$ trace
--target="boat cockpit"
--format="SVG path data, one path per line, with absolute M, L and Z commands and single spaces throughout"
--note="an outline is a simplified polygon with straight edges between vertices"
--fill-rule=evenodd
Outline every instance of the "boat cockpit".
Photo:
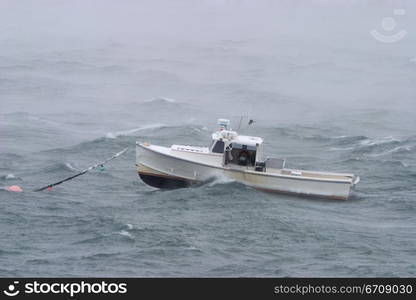
M 234 164 L 242 166 L 255 166 L 257 148 L 254 146 L 244 145 L 235 143 L 231 143 L 226 151 L 224 162 L 226 164 Z
M 213 133 L 212 138 L 213 141 L 209 150 L 213 153 L 223 154 L 223 164 L 231 166 L 239 166 L 257 168 L 264 162 L 263 153 L 263 138 L 258 137 L 238 135 L 237 132 L 227 129 L 228 123 L 224 120 L 218 122 L 221 126 L 219 131 Z

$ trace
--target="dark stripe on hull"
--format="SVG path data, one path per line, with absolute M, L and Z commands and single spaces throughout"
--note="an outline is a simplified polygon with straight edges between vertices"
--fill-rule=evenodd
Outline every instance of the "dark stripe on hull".
M 156 175 L 144 174 L 139 172 L 139 175 L 142 180 L 142 181 L 151 186 L 162 189 L 173 189 L 189 187 L 192 183 L 192 182 L 185 179 L 181 179 L 173 177 L 161 176 Z

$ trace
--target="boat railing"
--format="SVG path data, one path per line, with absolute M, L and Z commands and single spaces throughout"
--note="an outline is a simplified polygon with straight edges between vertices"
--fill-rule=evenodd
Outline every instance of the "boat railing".
M 285 159 L 278 158 L 272 157 L 268 157 L 267 159 L 266 157 L 265 164 L 266 168 L 284 169 L 285 165 Z

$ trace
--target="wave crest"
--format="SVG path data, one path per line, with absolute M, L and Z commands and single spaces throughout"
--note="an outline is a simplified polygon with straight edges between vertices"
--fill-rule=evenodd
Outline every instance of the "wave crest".
M 121 131 L 113 132 L 108 132 L 105 136 L 105 138 L 110 139 L 114 139 L 120 136 L 129 136 L 137 132 L 148 130 L 160 129 L 161 128 L 166 127 L 166 125 L 161 123 L 157 123 L 153 124 L 150 124 L 135 128 L 125 130 Z

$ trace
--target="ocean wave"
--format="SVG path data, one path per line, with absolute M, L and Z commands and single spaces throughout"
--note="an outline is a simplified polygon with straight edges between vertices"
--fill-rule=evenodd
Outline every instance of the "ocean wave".
M 9 153 L 5 152 L 7 153 L 0 153 L 0 160 L 5 161 L 11 161 L 23 159 L 25 158 L 21 155 L 13 153 Z
M 416 140 L 414 136 L 403 138 L 396 138 L 392 136 L 385 136 L 387 137 L 373 138 L 364 138 L 353 140 L 349 140 L 348 143 L 339 143 L 335 146 L 330 148 L 330 150 L 337 151 L 351 151 L 355 154 L 359 155 L 378 156 L 383 156 L 395 154 L 401 154 L 410 153 L 413 151 L 416 144 Z M 343 145 L 347 147 L 339 147 Z
M 399 146 L 395 147 L 379 153 L 369 154 L 369 156 L 375 156 L 375 157 L 379 156 L 383 156 L 393 154 L 399 154 L 403 153 L 410 152 L 413 150 L 413 147 L 409 146 Z
M 305 139 L 308 140 L 322 142 L 330 142 L 339 145 L 355 143 L 369 139 L 368 137 L 360 135 L 355 136 L 341 135 L 333 135 L 335 136 L 328 135 L 324 135 L 321 133 L 315 133 L 323 130 L 319 128 L 300 126 L 295 126 L 293 127 L 279 127 L 272 129 L 273 134 L 279 134 L 279 135 L 291 137 L 303 140 Z
M 228 177 L 224 176 L 218 176 L 214 177 L 210 180 L 207 183 L 208 186 L 212 187 L 212 186 L 228 184 L 236 182 L 236 181 Z
M 3 70 L 8 72 L 19 71 L 27 71 L 34 70 L 34 67 L 29 65 L 21 64 L 16 64 L 12 65 L 6 65 L 0 66 L 0 70 Z
M 64 166 L 69 170 L 74 171 L 80 171 L 80 170 L 73 166 L 71 163 L 67 162 L 65 164 L 64 162 Z
M 148 130 L 160 129 L 161 128 L 166 127 L 166 125 L 161 123 L 156 123 L 154 124 L 150 124 L 139 127 L 121 131 L 113 132 L 108 132 L 105 136 L 105 138 L 110 139 L 114 139 L 120 136 L 129 136 L 137 132 Z
M 109 65 L 107 66 L 102 66 L 100 69 L 105 72 L 116 73 L 120 73 L 129 71 L 128 70 L 128 69 L 122 66 L 116 65 Z
M 3 177 L 7 180 L 8 179 L 14 179 L 17 177 L 13 174 L 8 174 Z
M 353 150 L 356 148 L 354 147 L 332 147 L 328 149 L 331 151 L 344 151 Z
M 165 97 L 157 97 L 155 98 L 143 101 L 143 103 L 151 103 L 168 104 L 173 104 L 178 102 L 174 99 Z
M 30 259 L 25 261 L 26 264 L 35 265 L 47 265 L 51 263 L 51 261 L 47 259 L 37 258 L 33 259 Z
M 206 138 L 207 127 L 202 125 L 184 124 L 169 125 L 161 123 L 154 123 L 135 128 L 114 132 L 109 132 L 103 137 L 106 139 L 115 139 L 119 137 L 126 136 L 139 136 L 152 135 L 152 138 L 155 134 L 159 137 L 169 136 L 170 137 L 175 136 L 196 138 L 200 137 L 202 138 Z
M 117 232 L 117 234 L 128 238 L 130 239 L 134 239 L 133 235 L 132 235 L 131 231 L 134 231 L 135 229 L 133 225 L 129 223 L 125 224 L 123 224 L 121 230 Z
M 375 139 L 366 139 L 360 142 L 360 145 L 367 147 L 368 146 L 374 146 L 386 144 L 396 143 L 400 142 L 400 139 L 395 138 L 392 136 L 385 136 L 387 137 L 383 137 Z
M 15 251 L 1 250 L 0 248 L 0 255 L 17 255 L 21 254 L 21 251 Z
M 96 66 L 91 64 L 78 61 L 74 60 L 34 60 L 30 63 L 34 66 L 41 68 L 50 68 L 54 70 L 65 71 L 84 71 L 99 70 L 99 67 Z
M 345 136 L 333 137 L 329 139 L 332 140 L 336 143 L 336 144 L 341 146 L 344 145 L 348 145 L 356 143 L 359 143 L 368 139 L 368 137 L 359 135 L 360 136 Z
M 43 171 L 48 173 L 53 172 L 69 171 L 73 172 L 75 171 L 77 172 L 81 170 L 77 168 L 70 163 L 68 162 L 55 162 L 55 163 L 48 166 L 43 167 Z
M 373 140 L 365 136 L 344 136 L 346 137 L 339 138 L 339 140 L 336 139 L 338 138 L 334 138 L 335 147 L 331 147 L 330 150 L 339 151 L 354 150 L 384 143 L 383 141 L 379 141 Z M 342 146 L 346 146 L 347 147 L 342 147 Z
M 371 156 L 381 156 L 395 154 L 401 154 L 406 152 L 410 152 L 413 148 L 415 141 L 413 137 L 399 139 L 391 136 L 386 136 L 388 137 L 384 137 L 373 139 L 368 139 L 360 142 L 353 150 L 354 153 L 359 154 L 363 154 Z
M 79 241 L 72 242 L 72 245 L 76 245 L 89 244 L 96 245 L 103 241 L 106 237 L 107 236 L 101 235 L 99 236 L 93 237 L 84 239 Z
M 2 176 L 0 176 L 1 179 L 6 181 L 9 180 L 20 180 L 22 179 L 14 174 L 10 173 Z
M 82 256 L 82 257 L 80 258 L 90 260 L 88 259 L 95 260 L 108 259 L 120 254 L 120 252 L 115 252 L 113 253 L 97 253 L 89 255 Z
M 28 121 L 29 122 L 45 125 L 57 126 L 61 126 L 61 124 L 57 122 L 48 119 L 44 117 L 42 117 L 26 112 L 19 111 L 19 112 L 8 113 L 6 114 L 1 114 L 0 116 L 5 119 L 9 125 L 11 121 L 12 122 L 18 122 L 19 124 L 23 121 L 24 121 L 26 125 Z
M 304 64 L 302 64 L 292 65 L 293 68 L 301 70 L 307 70 L 309 69 L 315 71 L 318 69 L 324 69 L 331 68 L 329 69 L 336 68 L 338 69 L 342 67 L 338 65 L 333 62 L 325 61 L 319 61 L 315 62 L 312 62 Z M 347 71 L 347 68 L 343 68 L 346 69 Z
M 360 152 L 380 152 L 381 155 L 395 153 L 408 152 L 413 150 L 416 145 L 416 136 L 400 137 L 389 136 L 372 138 L 362 135 L 336 135 L 332 136 L 319 133 L 315 133 L 323 130 L 313 127 L 295 126 L 293 127 L 280 127 L 272 129 L 272 134 L 278 134 L 282 136 L 286 136 L 302 140 L 307 140 L 319 142 L 324 142 L 331 146 L 329 150 L 338 151 L 345 151 L 350 150 Z
M 405 169 L 409 169 L 410 165 L 409 164 L 405 162 L 400 160 L 378 159 L 374 159 L 374 157 L 370 157 L 366 156 L 367 157 L 358 157 L 350 158 L 340 161 L 341 164 L 349 165 L 358 164 L 370 164 L 373 166 L 378 166 L 376 167 L 383 166 L 396 168 L 397 167 L 401 167 Z
M 122 230 L 117 233 L 122 236 L 127 237 L 130 239 L 134 239 L 131 233 L 125 230 Z

